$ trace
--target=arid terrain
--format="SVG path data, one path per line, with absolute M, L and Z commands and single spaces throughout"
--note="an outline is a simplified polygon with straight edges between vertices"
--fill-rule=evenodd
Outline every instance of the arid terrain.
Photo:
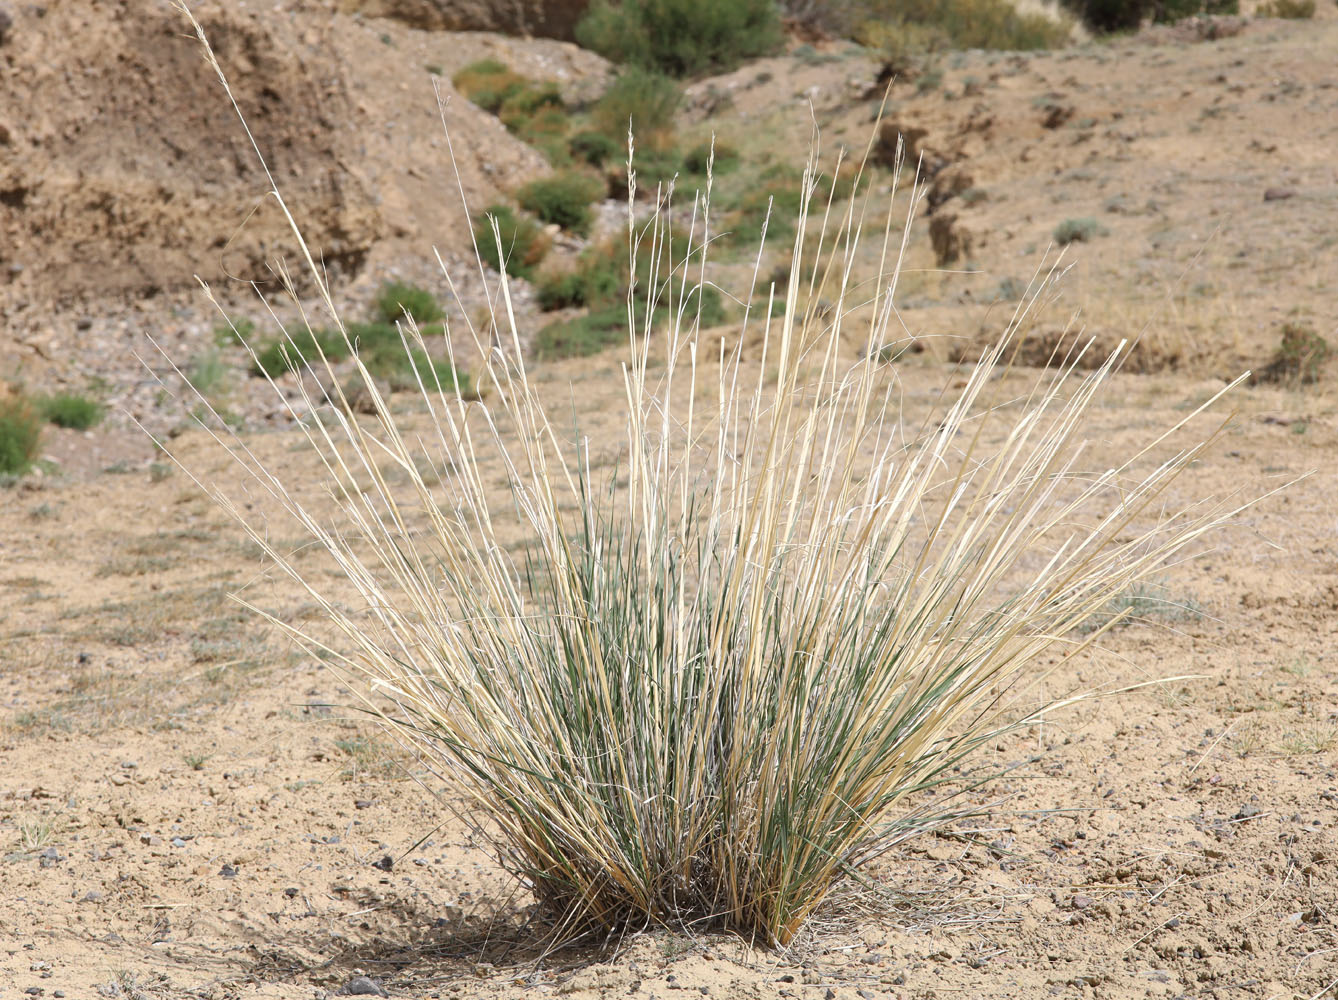
M 220 320 L 193 280 L 205 278 L 237 317 L 273 326 L 249 284 L 294 248 L 225 96 L 178 13 L 154 0 L 13 4 L 0 68 L 0 390 L 96 392 L 111 410 L 93 430 L 45 429 L 43 462 L 0 492 L 0 997 L 319 997 L 375 989 L 393 997 L 1023 998 L 1056 996 L 1321 999 L 1338 991 L 1338 366 L 1241 385 L 1218 410 L 1233 418 L 1169 498 L 1263 497 L 1191 560 L 1168 569 L 1130 623 L 1111 630 L 1100 653 L 1036 666 L 1046 696 L 1179 679 L 1087 700 L 990 749 L 1010 771 L 980 797 L 980 816 L 879 859 L 871 875 L 897 902 L 875 912 L 826 914 L 787 952 L 769 952 L 727 935 L 648 930 L 617 941 L 547 950 L 545 922 L 453 812 L 461 804 L 358 712 L 331 672 L 232 600 L 236 594 L 288 622 L 313 614 L 307 598 L 270 572 L 257 546 L 188 478 L 243 487 L 217 443 L 188 419 L 194 403 L 172 365 L 220 364 L 214 395 L 258 455 L 288 471 L 293 489 L 316 495 L 321 473 L 292 424 L 302 409 L 248 374 L 244 350 L 215 343 Z M 1065 329 L 1138 344 L 1098 405 L 1089 432 L 1097 455 L 1126 456 L 1247 369 L 1269 374 L 1288 323 L 1338 342 L 1338 8 L 1326 0 L 1313 20 L 1232 19 L 1191 22 L 1049 52 L 946 54 L 933 81 L 893 80 L 884 114 L 932 176 L 909 242 L 897 309 L 910 349 L 895 364 L 909 424 L 958 383 L 972 348 L 1003 330 L 1029 283 L 1047 278 L 1057 226 L 1091 220 L 1042 294 L 1029 342 L 1054 346 Z M 460 198 L 479 208 L 544 170 L 543 157 L 451 89 L 453 72 L 485 56 L 557 85 L 573 104 L 597 96 L 610 70 L 603 59 L 563 41 L 444 31 L 287 0 L 276 4 L 200 3 L 198 10 L 241 105 L 307 237 L 329 267 L 339 308 L 360 314 L 387 278 L 413 281 L 452 301 L 431 250 L 437 247 L 460 293 L 447 318 L 458 326 L 487 305 Z M 690 85 L 677 128 L 685 137 L 727 136 L 743 157 L 801 166 L 816 123 L 826 164 L 841 146 L 862 158 L 886 89 L 876 57 L 847 43 L 792 41 L 787 52 Z M 605 451 L 623 434 L 619 351 L 534 364 L 535 381 Z M 723 254 L 717 281 L 739 301 L 749 301 L 750 258 Z M 892 174 L 876 173 L 862 231 L 881 236 Z M 525 282 L 515 284 L 521 330 L 547 322 Z M 999 384 L 1020 394 L 1041 372 L 1019 364 Z M 277 544 L 295 552 L 307 542 L 276 517 Z M 599 207 L 601 231 L 616 232 L 622 203 Z M 433 87 L 444 95 L 458 185 Z M 771 244 L 760 269 L 764 277 L 789 249 Z M 262 283 L 285 322 L 297 311 Z M 574 257 L 584 244 L 561 237 L 554 253 Z M 890 209 L 904 221 L 908 183 Z M 414 420 L 413 394 L 394 399 Z

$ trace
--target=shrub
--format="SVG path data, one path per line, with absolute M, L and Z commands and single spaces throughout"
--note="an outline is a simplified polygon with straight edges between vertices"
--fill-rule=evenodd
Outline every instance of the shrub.
M 606 0 L 595 0 L 575 29 L 578 42 L 615 62 L 652 69 L 677 77 L 693 76 L 733 68 L 743 61 L 764 55 L 776 49 L 782 41 L 779 14 L 772 0 L 623 0 L 615 6 Z
M 1308 324 L 1292 322 L 1283 325 L 1280 343 L 1268 365 L 1254 375 L 1252 382 L 1310 384 L 1319 380 L 1324 363 L 1335 353 L 1333 347 Z
M 615 160 L 625 153 L 626 145 L 599 131 L 586 131 L 574 135 L 569 142 L 569 150 L 573 157 L 591 166 L 600 167 L 608 161 Z
M 565 308 L 606 305 L 615 301 L 626 284 L 625 269 L 619 266 L 616 250 L 608 245 L 602 245 L 583 252 L 573 269 L 545 275 L 538 285 L 538 301 L 541 308 L 548 311 Z
M 555 224 L 578 235 L 587 235 L 593 218 L 591 204 L 604 195 L 605 187 L 598 179 L 582 173 L 567 171 L 533 181 L 519 190 L 518 199 L 523 208 L 533 213 L 543 222 Z
M 539 361 L 588 356 L 627 342 L 628 311 L 626 303 L 606 306 L 574 319 L 551 323 L 540 329 L 535 338 L 534 355 Z M 666 304 L 659 305 L 651 314 L 650 327 L 662 329 L 672 325 L 673 313 L 680 310 L 690 319 L 695 316 L 700 301 L 700 322 L 703 327 L 718 325 L 724 320 L 725 314 L 722 298 L 718 290 L 709 287 L 694 289 L 672 309 Z
M 1076 241 L 1086 242 L 1104 234 L 1108 231 L 1093 218 L 1071 218 L 1063 221 L 1055 229 L 1053 233 L 1053 239 L 1057 244 L 1064 246 Z
M 39 455 L 41 432 L 41 420 L 36 409 L 29 400 L 20 395 L 6 395 L 0 391 L 0 475 L 20 475 L 28 470 Z
M 684 156 L 683 165 L 688 172 L 700 176 L 705 176 L 712 157 L 712 142 L 704 141 L 691 148 Z M 731 146 L 717 142 L 714 147 L 714 161 L 712 166 L 713 172 L 717 175 L 729 174 L 737 169 L 740 163 L 739 152 Z
M 1263 17 L 1286 19 L 1308 19 L 1313 18 L 1316 11 L 1315 0 L 1269 0 L 1269 2 L 1260 5 L 1256 10 L 1256 16 Z
M 485 59 L 466 66 L 452 77 L 453 86 L 474 104 L 491 113 L 498 113 L 506 101 L 527 87 L 529 83 L 527 78 L 510 70 L 507 66 L 495 60 Z
M 516 278 L 531 279 L 549 247 L 549 241 L 532 217 L 517 213 L 509 206 L 497 203 L 475 217 L 474 237 L 481 259 L 496 270 L 502 272 L 504 260 L 506 273 Z M 495 220 L 500 231 L 501 255 L 500 260 L 498 243 L 493 231 L 491 220 Z
M 881 52 L 891 71 L 900 74 L 918 73 L 929 56 L 947 49 L 1033 50 L 1053 48 L 1065 44 L 1071 32 L 1070 25 L 1041 13 L 1022 13 L 1008 0 L 871 0 L 861 6 L 862 16 L 854 34 L 861 43 Z
M 336 331 L 314 331 L 303 328 L 295 331 L 286 337 L 272 339 L 257 348 L 252 363 L 253 374 L 276 378 L 290 371 L 297 371 L 305 365 L 318 365 L 322 356 L 331 361 L 337 361 L 348 357 L 349 351 L 341 335 Z
M 374 303 L 374 312 L 384 322 L 392 325 L 403 318 L 406 313 L 420 326 L 441 322 L 445 317 L 444 311 L 429 291 L 407 283 L 395 281 L 384 284 L 378 293 Z
M 674 133 L 674 118 L 682 97 L 679 87 L 665 75 L 634 67 L 622 71 L 592 108 L 592 118 L 598 130 L 625 148 L 629 122 L 639 149 L 664 150 L 672 146 Z
M 101 421 L 104 415 L 104 407 L 97 401 L 78 394 L 63 393 L 44 398 L 40 401 L 39 408 L 44 419 L 53 424 L 65 428 L 82 430 L 91 428 Z

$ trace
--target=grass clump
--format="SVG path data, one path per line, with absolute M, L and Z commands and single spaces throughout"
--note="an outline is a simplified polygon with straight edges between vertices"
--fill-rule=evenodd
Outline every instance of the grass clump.
M 1074 242 L 1089 242 L 1099 236 L 1103 235 L 1108 231 L 1093 218 L 1070 218 L 1058 224 L 1053 232 L 1052 237 L 1055 243 L 1062 247 Z
M 598 179 L 576 171 L 566 171 L 533 181 L 521 188 L 517 195 L 520 205 L 544 222 L 554 224 L 578 235 L 587 235 L 593 220 L 592 203 L 603 196 L 606 188 Z
M 554 164 L 564 164 L 569 158 L 566 141 L 570 120 L 558 87 L 550 82 L 537 82 L 515 72 L 499 61 L 487 59 L 470 64 L 456 74 L 451 80 L 457 89 L 479 107 L 496 115 L 508 130 L 524 141 L 538 148 Z
M 1239 515 L 1239 506 L 1173 502 L 1170 488 L 1214 437 L 1214 428 L 1177 439 L 1201 408 L 1123 459 L 1089 455 L 1084 424 L 1122 360 L 1118 353 L 1088 373 L 1071 365 L 1042 373 L 1030 392 L 999 379 L 1018 331 L 1010 329 L 932 413 L 900 414 L 901 387 L 871 355 L 901 333 L 893 298 L 902 235 L 888 224 L 876 275 L 860 274 L 856 234 L 869 230 L 855 212 L 822 245 L 838 248 L 835 260 L 806 263 L 808 198 L 799 205 L 784 319 L 758 321 L 760 364 L 735 351 L 712 355 L 692 306 L 709 264 L 699 235 L 681 261 L 664 259 L 663 229 L 632 245 L 628 273 L 656 275 L 640 299 L 634 281 L 624 327 L 625 451 L 604 464 L 560 400 L 551 412 L 502 310 L 488 323 L 486 421 L 427 392 L 411 431 L 384 412 L 375 431 L 343 418 L 306 434 L 332 481 L 306 499 L 282 469 L 258 468 L 246 442 L 233 440 L 232 454 L 307 531 L 326 563 L 273 542 L 273 511 L 248 511 L 249 483 L 215 487 L 213 495 L 319 610 L 282 628 L 307 649 L 322 649 L 372 713 L 469 798 L 478 835 L 567 933 L 673 925 L 726 927 L 760 943 L 786 946 L 822 908 L 837 905 L 865 862 L 970 808 L 952 794 L 973 788 L 972 754 L 1056 707 L 1029 703 L 1048 654 L 1080 655 L 1104 633 L 1077 630 L 1116 597 L 1202 546 L 1203 537 Z M 801 294 L 835 303 L 825 319 L 798 307 Z M 858 302 L 873 319 L 845 322 L 849 305 Z M 703 233 L 699 204 L 685 231 Z M 309 277 L 329 302 L 321 272 Z
M 531 280 L 552 243 L 531 216 L 517 212 L 510 206 L 496 203 L 475 217 L 474 239 L 481 259 L 499 273 L 503 270 L 513 277 Z
M 1316 10 L 1315 0 L 1270 0 L 1256 8 L 1256 17 L 1287 19 L 1310 19 L 1314 17 Z
M 446 316 L 437 300 L 429 291 L 413 285 L 393 280 L 383 285 L 375 298 L 374 309 L 376 316 L 385 323 L 392 324 L 402 319 L 406 314 L 421 326 L 442 322 Z
M 768 54 L 779 47 L 782 37 L 779 13 L 773 0 L 622 0 L 617 5 L 604 0 L 594 0 L 575 30 L 577 42 L 615 62 L 650 69 L 680 78 L 727 70 L 746 60 Z
M 609 162 L 614 162 L 625 153 L 625 143 L 620 143 L 610 136 L 595 130 L 588 130 L 575 134 L 569 141 L 569 150 L 573 158 L 590 166 L 600 167 Z
M 496 115 L 507 100 L 528 87 L 531 83 L 526 77 L 514 72 L 504 64 L 494 59 L 484 59 L 467 65 L 452 77 L 452 85 L 476 106 Z
M 39 406 L 43 418 L 50 423 L 63 428 L 83 430 L 90 429 L 101 421 L 105 413 L 105 408 L 100 402 L 83 395 L 75 393 L 60 393 L 40 399 Z
M 693 146 L 684 156 L 683 166 L 690 173 L 700 177 L 705 177 L 709 166 L 714 174 L 718 176 L 732 173 L 738 169 L 741 161 L 738 151 L 728 144 L 718 143 L 704 141 Z
M 41 425 L 42 421 L 37 409 L 30 400 L 19 394 L 6 395 L 0 390 L 0 475 L 13 476 L 20 475 L 28 471 L 40 453 Z
M 1065 45 L 1072 32 L 1071 23 L 1040 13 L 1024 13 L 1007 0 L 868 0 L 858 5 L 853 35 L 860 43 L 881 53 L 889 69 L 894 72 L 918 75 L 928 59 L 946 50 L 983 49 L 1012 51 L 1050 49 Z
M 333 362 L 343 360 L 349 356 L 350 348 L 336 331 L 324 330 L 315 331 L 303 328 L 295 331 L 286 337 L 271 339 L 257 348 L 252 359 L 252 374 L 273 378 L 279 377 L 291 371 L 298 371 L 307 366 L 319 365 L 322 358 Z

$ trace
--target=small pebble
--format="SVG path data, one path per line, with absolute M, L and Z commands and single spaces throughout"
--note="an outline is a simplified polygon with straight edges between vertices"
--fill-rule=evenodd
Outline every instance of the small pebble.
M 171 840 L 171 845 L 176 848 L 182 848 L 186 846 L 186 841 L 179 837 L 176 837 Z
M 382 988 L 379 983 L 366 976 L 357 976 L 349 981 L 336 992 L 340 995 L 365 995 L 387 997 L 387 993 Z

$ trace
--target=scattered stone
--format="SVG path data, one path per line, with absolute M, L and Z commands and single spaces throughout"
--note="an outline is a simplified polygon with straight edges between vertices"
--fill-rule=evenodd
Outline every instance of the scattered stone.
M 354 801 L 355 809 L 361 810 L 369 808 L 373 805 L 373 800 L 358 799 Z
M 83 901 L 88 902 L 101 902 L 104 898 L 104 894 L 98 890 L 90 890 L 83 896 Z
M 1074 909 L 1081 910 L 1085 910 L 1092 906 L 1094 901 L 1091 897 L 1084 895 L 1075 895 L 1071 901 Z
M 295 887 L 289 887 L 284 890 L 284 894 L 286 897 L 291 899 L 296 897 L 299 893 L 299 889 Z
M 237 874 L 237 869 L 231 865 L 225 863 L 221 868 L 219 874 L 225 878 L 234 878 Z
M 1248 803 L 1243 805 L 1233 819 L 1240 820 L 1250 819 L 1259 816 L 1262 812 L 1261 807 Z
M 162 842 L 160 837 L 156 835 L 146 833 L 142 833 L 139 838 L 141 843 L 146 846 L 159 846 Z
M 377 861 L 373 863 L 373 867 L 377 868 L 385 872 L 389 872 L 393 869 L 394 861 L 392 857 L 387 854 Z
M 379 982 L 366 976 L 357 976 L 349 981 L 337 991 L 337 995 L 355 995 L 387 997 L 388 995 Z
M 43 851 L 39 857 L 39 866 L 44 869 L 52 867 L 64 859 L 54 847 L 49 847 Z
M 1263 195 L 1263 201 L 1268 202 L 1277 201 L 1290 199 L 1296 195 L 1296 191 L 1289 188 L 1267 188 Z
M 184 848 L 186 845 L 186 841 L 180 837 L 176 837 L 171 840 L 171 846 L 178 848 Z

